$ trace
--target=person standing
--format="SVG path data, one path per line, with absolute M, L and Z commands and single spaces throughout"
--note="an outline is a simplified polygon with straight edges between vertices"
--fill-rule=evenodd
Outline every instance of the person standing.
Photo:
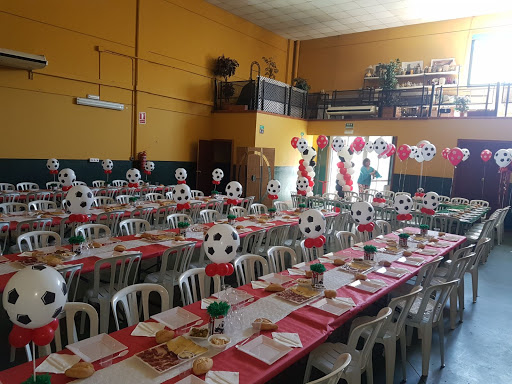
M 372 178 L 380 178 L 381 176 L 374 168 L 370 167 L 370 159 L 366 157 L 363 161 L 363 166 L 362 166 L 360 175 L 358 179 L 359 193 L 363 193 L 365 190 L 370 188 Z

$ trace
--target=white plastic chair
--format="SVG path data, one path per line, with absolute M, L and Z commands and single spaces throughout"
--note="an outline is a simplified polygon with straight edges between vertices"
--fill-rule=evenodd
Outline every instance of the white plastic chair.
M 456 288 L 458 280 L 452 281 L 437 285 L 433 285 L 423 290 L 423 292 L 419 293 L 412 306 L 409 312 L 408 318 L 406 319 L 407 333 L 407 341 L 409 346 L 411 341 L 413 328 L 417 328 L 421 335 L 422 353 L 422 376 L 428 376 L 430 359 L 432 336 L 433 327 L 438 327 L 441 362 L 441 366 L 444 367 L 444 333 L 443 310 L 450 295 L 452 290 Z
M 273 204 L 276 209 L 277 212 L 285 211 L 289 210 L 289 206 L 285 202 L 279 201 L 274 201 Z
M 144 199 L 148 201 L 155 201 L 159 200 L 164 199 L 164 195 L 160 193 L 147 193 L 146 195 L 145 193 Z
M 32 201 L 40 200 L 49 201 L 51 200 L 51 193 L 47 191 L 37 191 L 33 192 L 29 192 L 26 194 L 25 203 L 27 203 L 27 204 Z
M 67 302 L 64 307 L 65 316 L 66 320 L 66 324 L 67 336 L 68 344 L 72 344 L 79 341 L 78 338 L 76 329 L 75 318 L 76 314 L 80 312 L 87 315 L 89 318 L 89 332 L 88 330 L 89 337 L 92 337 L 98 335 L 98 314 L 95 308 L 91 305 L 86 303 L 76 302 Z
M 391 224 L 388 222 L 384 220 L 376 220 L 375 223 L 379 233 L 376 235 L 386 235 L 392 232 Z
M 411 197 L 411 193 L 407 192 L 395 192 L 395 197 L 399 195 L 406 195 L 410 197 Z
M 304 377 L 304 383 L 307 383 L 311 374 L 312 366 L 327 374 L 333 371 L 334 365 L 341 354 L 346 353 L 350 353 L 352 359 L 350 363 L 346 368 L 341 378 L 346 379 L 349 384 L 361 384 L 361 374 L 366 371 L 367 384 L 373 384 L 373 368 L 371 355 L 375 340 L 385 322 L 388 320 L 392 313 L 391 308 L 385 307 L 379 311 L 377 317 L 373 320 L 355 327 L 350 334 L 347 344 L 337 343 L 325 343 L 318 347 L 310 353 L 307 364 Z M 362 333 L 365 333 L 367 336 L 361 349 L 357 350 L 357 344 Z
M 173 308 L 174 292 L 174 286 L 178 284 L 178 280 L 180 275 L 189 269 L 190 264 L 195 248 L 195 243 L 191 243 L 189 244 L 177 246 L 166 249 L 161 258 L 160 270 L 156 272 L 147 275 L 144 281 L 146 283 L 152 283 L 162 285 L 169 292 L 169 306 Z
M 166 199 L 171 200 L 173 199 L 172 191 L 172 190 L 165 193 L 165 197 Z
M 324 255 L 324 251 L 323 246 L 321 247 L 315 247 L 307 248 L 305 245 L 305 240 L 302 240 L 300 244 L 302 253 L 302 261 L 305 262 L 309 262 L 317 259 L 323 256 Z
M 32 251 L 35 249 L 51 246 L 49 245 L 60 246 L 61 244 L 61 238 L 59 234 L 55 232 L 49 231 L 32 231 L 18 236 L 17 241 L 18 247 L 22 253 L 23 251 L 23 245 L 26 244 L 28 251 Z
M 178 227 L 178 223 L 183 222 L 187 222 L 191 225 L 193 224 L 193 220 L 192 219 L 189 215 L 181 213 L 173 213 L 175 214 L 168 215 L 166 220 L 168 225 L 169 229 L 177 229 Z
M 85 182 L 81 181 L 76 181 L 72 182 L 72 185 L 75 186 L 87 186 L 87 184 Z
M 106 259 L 99 260 L 95 263 L 94 270 L 93 287 L 86 291 L 82 301 L 85 303 L 91 302 L 99 305 L 100 325 L 100 333 L 108 333 L 110 312 L 110 301 L 114 294 L 124 288 L 135 283 L 137 276 L 137 272 L 140 262 L 142 253 L 134 253 L 123 255 L 110 257 Z M 110 268 L 109 271 L 109 278 L 106 278 L 107 283 L 103 284 L 100 281 L 100 272 L 102 267 L 107 264 Z M 84 333 L 85 321 L 85 316 L 82 316 L 81 327 L 81 333 Z
M 241 248 L 240 255 L 249 254 L 258 254 L 261 248 L 264 239 L 266 235 L 265 230 L 259 230 L 247 234 L 245 237 L 241 238 Z
M 15 191 L 16 189 L 14 185 L 9 183 L 0 183 L 0 191 Z
M 208 297 L 212 294 L 220 291 L 221 286 L 220 277 L 217 275 L 210 277 L 205 274 L 205 268 L 194 268 L 182 273 L 179 279 L 179 284 L 183 306 L 189 305 L 193 303 Z M 212 280 L 213 282 L 213 292 L 212 291 Z
M 4 203 L 0 204 L 0 213 L 11 213 L 15 212 L 28 211 L 28 205 L 22 203 L 12 202 L 6 202 L 8 203 Z
M 96 196 L 94 197 L 93 206 L 95 207 L 104 206 L 110 204 L 115 204 L 116 202 L 113 198 L 106 196 Z
M 440 195 L 439 198 L 439 203 L 446 203 L 450 202 L 451 198 L 448 196 Z
M 244 198 L 243 198 L 240 204 L 241 207 L 245 208 L 248 213 L 254 201 L 255 197 L 256 196 L 248 196 Z
M 52 182 L 46 182 L 46 189 L 48 189 L 61 188 L 62 187 L 61 183 L 54 181 L 50 181 Z
M 121 235 L 134 235 L 148 231 L 151 229 L 151 225 L 147 220 L 130 218 L 122 221 L 119 224 L 120 231 Z
M 337 200 L 339 199 L 339 195 L 336 193 L 329 193 L 327 192 L 322 194 L 322 197 L 329 200 Z
M 204 207 L 206 209 L 211 209 L 216 210 L 219 214 L 219 216 L 222 216 L 224 207 L 224 201 L 222 200 L 211 200 L 207 202 Z
M 173 214 L 176 213 L 176 205 L 166 205 L 168 206 L 163 206 L 156 209 L 156 211 L 153 215 L 153 225 L 157 228 L 162 228 L 166 225 L 166 221 L 168 216 Z
M 469 204 L 472 206 L 477 205 L 479 205 L 483 207 L 489 207 L 489 202 L 484 200 L 470 200 Z
M 267 208 L 264 204 L 255 203 L 253 204 L 252 204 L 250 208 L 251 214 L 261 215 L 262 214 L 266 214 L 268 213 L 268 209 Z
M 200 211 L 200 216 L 203 223 L 210 223 L 215 222 L 218 218 L 219 214 L 217 210 L 209 209 L 205 209 Z
M 111 182 L 112 186 L 116 187 L 120 187 L 128 185 L 128 182 L 125 180 L 114 180 Z
M 204 196 L 204 193 L 202 191 L 198 190 L 191 190 L 191 194 L 193 199 L 195 198 Z
M 28 203 L 29 212 L 30 211 L 39 211 L 51 209 L 56 209 L 57 207 L 56 203 L 52 201 L 40 200 L 36 200 Z
M 253 281 L 257 280 L 257 277 L 266 275 L 269 273 L 269 269 L 268 264 L 265 258 L 261 256 L 252 254 L 248 254 L 237 257 L 234 261 L 234 267 L 237 279 L 237 283 L 239 287 Z M 257 276 L 257 271 L 261 270 L 261 275 Z
M 229 214 L 232 215 L 236 216 L 238 218 L 248 216 L 248 210 L 240 206 L 231 206 L 229 210 Z
M 384 324 L 381 328 L 375 340 L 375 343 L 381 343 L 384 347 L 386 375 L 386 384 L 393 384 L 395 368 L 396 352 L 396 342 L 400 339 L 402 366 L 403 382 L 406 382 L 406 368 L 407 364 L 406 355 L 406 345 L 405 322 L 410 309 L 419 292 L 423 289 L 421 286 L 416 286 L 407 294 L 403 296 L 394 298 L 389 302 L 388 306 L 392 311 L 392 316 Z M 368 316 L 363 316 L 355 319 L 351 325 L 352 329 L 375 318 Z M 365 338 L 369 335 L 364 331 L 360 336 Z
M 159 294 L 161 302 L 161 307 L 159 313 L 169 309 L 169 295 L 167 291 L 163 286 L 156 284 L 141 283 L 128 286 L 115 293 L 111 300 L 112 308 L 114 315 L 115 322 L 117 330 L 120 330 L 119 321 L 117 311 L 118 304 L 121 304 L 128 327 L 134 325 L 141 321 L 141 314 L 142 316 L 142 321 L 147 321 L 150 315 L 149 308 L 149 298 L 151 293 L 155 292 Z M 141 296 L 140 301 L 142 308 L 142 313 L 139 313 L 138 293 Z
M 467 273 L 471 274 L 472 279 L 472 283 L 473 303 L 476 303 L 477 299 L 478 289 L 478 270 L 480 262 L 486 253 L 489 252 L 491 244 L 491 239 L 487 237 L 484 241 L 478 244 L 475 249 L 475 255 L 472 260 L 466 272 Z M 459 285 L 459 297 L 462 297 L 462 303 L 464 303 L 464 279 L 462 279 Z
M 113 211 L 104 213 L 97 216 L 96 223 L 101 224 L 105 224 L 110 228 L 112 236 L 116 236 L 119 231 L 119 225 L 120 221 L 124 218 L 125 211 Z
M 31 182 L 19 182 L 21 183 L 17 183 L 16 188 L 19 191 L 34 190 L 38 190 L 40 189 L 38 184 Z
M 333 371 L 319 379 L 306 383 L 308 384 L 338 384 L 339 380 L 342 378 L 343 372 L 350 363 L 351 361 L 351 356 L 349 353 L 345 353 L 340 355 L 336 361 L 333 366 Z
M 462 204 L 469 205 L 469 200 L 465 198 L 459 197 L 453 197 L 450 202 L 453 204 L 462 205 Z
M 92 186 L 95 188 L 101 188 L 105 187 L 105 183 L 107 183 L 103 180 L 95 180 L 93 181 L 92 182 Z
M 130 198 L 134 196 L 126 194 L 124 195 L 120 195 L 116 196 L 116 199 L 117 203 L 122 204 L 129 204 L 130 202 Z
M 297 259 L 296 252 L 291 248 L 284 246 L 274 246 L 267 250 L 268 259 L 268 263 L 270 267 L 271 272 L 278 273 L 285 271 L 288 268 L 296 264 L 297 264 Z
M 84 224 L 79 226 L 75 228 L 75 235 L 85 237 L 86 241 L 90 241 L 104 237 L 111 237 L 111 231 L 109 227 L 105 225 L 101 224 L 91 223 L 93 224 Z
M 262 250 L 258 253 L 266 258 L 268 249 L 275 246 L 281 246 L 285 244 L 285 240 L 288 238 L 288 234 L 290 229 L 290 225 L 280 225 L 274 226 L 269 228 L 266 232 L 262 246 Z
M 199 221 L 202 204 L 201 202 L 194 202 L 190 204 L 190 206 L 189 215 L 194 223 L 198 223 Z
M 16 192 L 5 192 L 1 194 L 1 195 L 3 203 L 11 203 L 18 202 L 18 201 L 20 197 L 20 193 Z

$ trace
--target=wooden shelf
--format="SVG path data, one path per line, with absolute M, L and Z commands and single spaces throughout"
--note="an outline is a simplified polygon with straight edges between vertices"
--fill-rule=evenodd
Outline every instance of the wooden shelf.
M 450 71 L 446 72 L 435 72 L 425 73 L 425 76 L 434 76 L 451 75 L 458 75 L 458 71 Z

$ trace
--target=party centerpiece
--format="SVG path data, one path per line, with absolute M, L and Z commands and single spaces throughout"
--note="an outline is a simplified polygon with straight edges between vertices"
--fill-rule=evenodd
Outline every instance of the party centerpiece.
M 222 193 L 216 190 L 212 190 L 210 195 L 212 199 L 217 199 L 218 195 L 219 195 Z
M 421 224 L 419 228 L 420 228 L 420 232 L 421 236 L 425 237 L 426 236 L 427 236 L 429 228 L 429 226 L 425 224 Z
M 80 254 L 81 253 L 81 249 L 80 245 L 86 241 L 84 237 L 79 235 L 80 236 L 73 236 L 69 238 L 69 243 L 72 244 L 72 249 L 76 254 Z
M 306 204 L 301 203 L 301 204 L 298 205 L 298 206 L 300 213 L 304 212 L 306 208 Z
M 323 264 L 319 263 L 315 263 L 310 266 L 310 270 L 312 271 L 312 285 L 315 286 L 321 284 L 323 284 L 323 275 L 326 270 L 325 266 Z
M 268 209 L 269 217 L 273 219 L 274 217 L 275 219 L 276 212 L 276 208 L 270 208 Z
M 369 260 L 373 261 L 374 259 L 375 253 L 377 252 L 377 248 L 375 246 L 371 245 L 366 245 L 363 247 L 364 253 L 364 260 Z
M 190 225 L 190 223 L 185 221 L 178 223 L 179 233 L 181 236 L 185 236 L 187 230 Z
M 209 335 L 218 334 L 224 334 L 224 318 L 228 313 L 230 309 L 230 305 L 224 301 L 220 301 L 218 302 L 214 302 L 210 304 L 207 308 L 207 312 L 209 316 L 209 321 L 208 325 L 209 329 Z
M 129 202 L 132 206 L 136 206 L 135 205 L 138 199 L 138 197 L 134 196 L 130 197 L 129 198 Z
M 408 239 L 410 236 L 410 235 L 405 233 L 401 233 L 400 235 L 399 233 L 399 246 L 406 248 L 408 245 Z
M 236 218 L 238 218 L 234 215 L 231 214 L 227 216 L 228 222 L 229 225 L 234 226 L 236 221 Z

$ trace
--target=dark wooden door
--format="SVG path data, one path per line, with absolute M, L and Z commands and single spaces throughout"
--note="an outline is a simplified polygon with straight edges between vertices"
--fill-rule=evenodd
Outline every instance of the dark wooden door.
M 508 205 L 509 195 L 508 188 L 509 182 L 505 183 L 508 189 L 500 191 L 499 183 L 501 174 L 498 172 L 499 168 L 492 157 L 487 163 L 481 159 L 480 154 L 484 149 L 489 149 L 493 154 L 500 149 L 508 148 L 512 148 L 512 142 L 508 141 L 481 140 L 458 139 L 458 148 L 467 148 L 470 152 L 470 156 L 465 162 L 461 162 L 455 170 L 453 182 L 452 197 L 464 197 L 471 200 L 478 199 L 489 201 L 492 210 Z
M 232 140 L 199 140 L 197 159 L 197 166 L 196 189 L 203 191 L 205 194 L 209 194 L 214 186 L 212 183 L 212 171 L 217 168 L 223 169 L 224 177 L 221 182 L 217 187 L 217 190 L 224 191 L 226 184 L 231 180 L 232 160 Z
M 241 183 L 244 189 L 244 196 L 255 196 L 255 202 L 262 202 L 266 204 L 272 203 L 266 197 L 266 189 L 268 181 L 272 179 L 274 174 L 275 152 L 275 148 L 243 147 L 237 147 L 237 153 L 236 172 L 235 179 Z

